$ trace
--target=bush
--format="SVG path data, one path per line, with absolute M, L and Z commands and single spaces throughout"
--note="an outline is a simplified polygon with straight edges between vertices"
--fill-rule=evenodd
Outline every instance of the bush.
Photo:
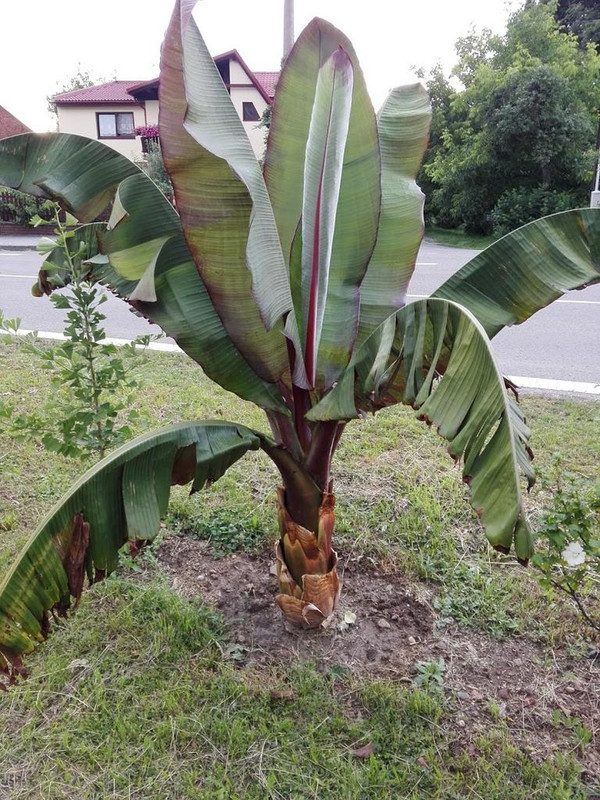
M 540 187 L 520 187 L 507 190 L 500 197 L 489 215 L 490 224 L 495 235 L 502 236 L 519 227 L 541 217 L 581 206 L 581 202 L 574 192 L 550 190 Z

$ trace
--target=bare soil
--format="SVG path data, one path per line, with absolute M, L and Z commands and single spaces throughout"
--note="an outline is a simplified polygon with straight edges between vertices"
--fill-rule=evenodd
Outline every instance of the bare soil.
M 343 668 L 356 675 L 413 683 L 416 662 L 429 662 L 444 657 L 446 668 L 443 677 L 444 694 L 452 703 L 453 746 L 468 753 L 475 753 L 477 736 L 486 734 L 491 726 L 506 725 L 514 743 L 535 760 L 572 751 L 584 768 L 584 777 L 591 785 L 600 780 L 600 658 L 574 658 L 521 636 L 502 640 L 456 626 L 439 628 L 432 602 L 436 591 L 426 585 L 410 583 L 401 575 L 384 573 L 369 559 L 341 562 L 342 592 L 339 610 L 326 628 L 315 631 L 300 631 L 285 624 L 273 598 L 277 592 L 273 558 L 268 553 L 257 556 L 235 554 L 218 560 L 210 555 L 206 544 L 178 535 L 164 540 L 157 556 L 177 593 L 199 599 L 218 610 L 224 619 L 228 642 L 224 655 L 243 665 L 283 665 L 303 660 L 313 660 L 320 669 Z M 578 725 L 591 732 L 592 742 L 577 746 Z M 349 625 L 349 612 L 357 616 Z

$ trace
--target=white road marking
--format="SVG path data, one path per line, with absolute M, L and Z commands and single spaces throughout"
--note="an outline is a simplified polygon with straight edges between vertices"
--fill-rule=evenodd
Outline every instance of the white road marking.
M 583 304 L 600 305 L 600 301 L 577 300 L 556 300 L 555 303 L 570 304 Z
M 0 278 L 16 278 L 31 279 L 35 280 L 39 276 L 16 274 L 6 274 L 0 273 Z
M 596 305 L 600 305 L 600 301 L 578 300 L 561 300 L 559 299 L 548 305 L 548 307 L 555 304 L 581 304 Z M 407 297 L 412 298 L 417 298 L 421 299 L 430 297 L 430 295 L 416 294 L 407 294 Z
M 509 376 L 510 380 L 517 385 L 518 388 L 528 388 L 543 389 L 562 392 L 568 392 L 600 395 L 600 383 L 595 384 L 591 383 L 546 379 L 518 376 Z
M 560 392 L 579 393 L 595 395 L 600 395 L 600 383 L 591 383 L 518 376 L 509 376 L 510 380 L 520 388 L 530 388 L 543 389 Z M 178 353 L 184 352 L 177 345 L 169 343 L 150 342 L 147 349 L 155 351 Z M 62 333 L 37 331 L 37 338 L 62 341 L 66 339 Z M 103 342 L 120 346 L 130 344 L 131 340 L 118 338 L 106 338 Z M 25 336 L 35 331 L 20 329 L 16 335 Z
M 16 335 L 24 337 L 28 335 L 35 334 L 39 339 L 43 339 L 59 341 L 64 341 L 68 338 L 61 333 L 57 332 L 41 331 L 36 331 L 24 329 L 20 329 Z M 165 352 L 175 352 L 184 353 L 176 344 L 156 342 L 150 342 L 147 349 Z M 116 346 L 123 346 L 131 344 L 132 340 L 120 338 L 107 337 L 101 341 L 105 344 L 112 344 Z

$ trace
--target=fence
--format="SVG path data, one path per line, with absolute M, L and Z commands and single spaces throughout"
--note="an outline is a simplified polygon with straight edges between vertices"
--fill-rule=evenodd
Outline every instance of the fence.
M 53 216 L 53 211 L 42 207 L 46 201 L 42 198 L 37 198 L 17 192 L 0 188 L 0 222 L 22 225 L 26 225 L 34 214 L 38 214 L 43 218 L 51 220 Z

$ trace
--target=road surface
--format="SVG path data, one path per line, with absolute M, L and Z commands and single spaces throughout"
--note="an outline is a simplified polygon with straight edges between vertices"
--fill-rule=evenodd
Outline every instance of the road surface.
M 504 330 L 493 341 L 501 370 L 507 375 L 600 384 L 600 284 L 578 292 L 571 292 L 521 325 Z M 8 318 L 20 317 L 22 329 L 59 332 L 63 329 L 63 312 L 56 310 L 47 298 L 35 298 L 29 293 L 42 259 L 36 252 L 2 252 L 0 240 L 0 308 Z M 415 299 L 429 294 L 473 255 L 474 251 L 446 247 L 425 242 L 421 247 L 416 270 L 409 288 L 409 295 Z M 144 333 L 160 333 L 159 329 L 134 315 L 123 302 L 109 295 L 109 301 L 101 308 L 107 318 L 105 325 L 108 337 L 131 338 Z

